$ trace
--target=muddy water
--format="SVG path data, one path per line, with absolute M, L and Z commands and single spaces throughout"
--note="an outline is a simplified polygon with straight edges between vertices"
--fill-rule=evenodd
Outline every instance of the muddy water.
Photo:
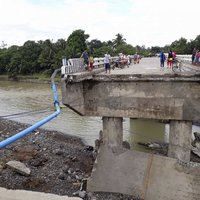
M 16 82 L 0 81 L 0 116 L 3 116 L 25 112 L 34 111 L 30 113 L 8 117 L 9 119 L 24 123 L 33 124 L 39 121 L 54 112 L 52 89 L 50 84 L 42 84 L 30 83 Z M 83 117 L 78 115 L 69 109 L 65 107 L 62 110 L 60 115 L 41 127 L 47 129 L 60 131 L 64 133 L 81 137 L 83 140 L 89 144 L 93 143 L 94 139 L 97 139 L 99 131 L 102 129 L 101 119 L 93 117 Z M 58 94 L 61 100 L 61 93 L 59 85 L 57 85 Z
M 20 113 L 24 113 L 23 114 L 6 117 L 9 119 L 24 123 L 33 124 L 39 121 L 54 112 L 53 102 L 53 98 L 50 84 L 44 84 L 28 83 L 18 82 L 0 81 L 0 116 L 6 116 Z M 98 138 L 98 134 L 101 129 L 102 131 L 102 122 L 101 118 L 97 117 L 86 117 L 80 116 L 69 109 L 65 107 L 62 110 L 60 115 L 56 118 L 41 127 L 47 129 L 60 131 L 64 133 L 76 136 L 81 137 L 86 144 L 90 145 L 94 145 L 94 140 Z M 132 148 L 140 149 L 141 148 L 135 144 L 138 142 L 160 141 L 159 142 L 167 141 L 168 135 L 168 126 L 154 121 L 144 120 L 130 120 L 125 118 L 123 123 L 123 127 L 124 139 L 131 143 Z M 57 85 L 58 94 L 61 100 L 61 94 L 60 87 L 61 86 Z M 192 131 L 200 131 L 199 127 L 194 126 Z

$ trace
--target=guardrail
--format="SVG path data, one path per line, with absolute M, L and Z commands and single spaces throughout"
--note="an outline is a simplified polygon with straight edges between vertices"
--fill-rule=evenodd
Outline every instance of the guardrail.
M 180 59 L 180 60 L 184 62 L 191 63 L 192 61 L 192 55 L 176 55 L 176 57 Z
M 63 66 L 61 68 L 61 72 L 62 76 L 69 75 L 67 74 L 72 74 L 74 73 L 87 71 L 87 66 L 84 65 L 84 61 L 83 58 L 74 58 L 70 59 L 67 59 L 69 60 L 63 59 Z M 104 58 L 94 58 L 94 65 L 93 63 L 94 69 L 100 68 L 103 68 L 104 66 Z M 192 55 L 177 55 L 177 59 L 178 58 L 184 62 L 191 63 L 191 61 Z M 111 65 L 115 60 L 119 57 L 111 57 Z M 167 57 L 167 54 L 166 55 Z
M 80 72 L 87 71 L 87 66 L 84 65 L 84 61 L 83 58 L 71 58 L 73 59 L 68 59 L 66 62 L 66 59 L 63 59 L 63 66 L 61 68 L 61 73 L 63 76 L 69 74 Z M 104 66 L 104 58 L 94 58 L 94 64 L 93 62 L 94 69 L 101 68 L 105 67 Z M 119 57 L 111 57 L 111 63 L 112 63 Z
M 72 58 L 74 59 L 70 59 L 67 61 L 67 65 L 63 66 L 65 67 L 65 74 L 69 74 L 77 72 L 84 71 L 85 69 L 84 64 L 84 60 L 81 58 Z

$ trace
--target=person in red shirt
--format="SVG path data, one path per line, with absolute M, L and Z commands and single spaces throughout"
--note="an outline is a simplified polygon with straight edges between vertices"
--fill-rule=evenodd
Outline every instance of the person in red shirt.
M 172 55 L 173 61 L 176 57 L 176 52 L 173 52 Z
M 168 61 L 167 65 L 168 63 L 168 68 L 172 68 L 172 63 L 173 57 L 172 50 L 170 50 L 168 54 Z

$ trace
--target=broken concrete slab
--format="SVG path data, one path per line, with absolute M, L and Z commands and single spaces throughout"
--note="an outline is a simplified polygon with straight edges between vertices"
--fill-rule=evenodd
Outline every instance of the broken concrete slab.
M 180 164 L 174 159 L 166 157 L 158 156 L 154 156 L 148 175 L 148 183 L 145 195 L 145 200 L 190 200 L 200 200 L 200 166 L 198 165 L 196 166 L 191 163 L 187 164 Z
M 138 197 L 144 196 L 145 186 L 145 180 L 146 174 L 145 174 L 148 170 L 149 166 L 149 162 L 152 158 L 152 155 L 139 152 L 132 151 L 125 149 L 110 148 L 102 145 L 100 148 L 98 156 L 94 166 L 92 174 L 88 182 L 88 191 L 99 191 L 129 194 L 130 195 L 134 195 Z
M 119 147 L 111 148 L 103 144 L 100 148 L 92 174 L 88 181 L 88 190 L 93 191 L 114 192 L 132 195 L 147 200 L 186 200 L 195 200 L 200 199 L 200 166 L 198 165 L 178 163 L 176 159 L 134 151 L 123 149 Z

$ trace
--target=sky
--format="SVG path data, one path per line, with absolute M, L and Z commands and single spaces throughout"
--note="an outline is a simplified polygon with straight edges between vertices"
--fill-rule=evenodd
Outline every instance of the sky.
M 182 37 L 187 39 L 188 41 L 193 40 L 200 34 L 200 28 L 199 23 L 200 17 L 200 0 L 169 0 L 165 1 L 159 0 L 0 0 L 0 46 L 4 42 L 8 47 L 14 45 L 22 46 L 26 41 L 31 40 L 36 41 L 49 39 L 55 42 L 59 39 L 63 39 L 67 40 L 68 36 L 74 31 L 80 29 L 90 36 L 87 41 L 95 39 L 102 41 L 106 41 L 115 39 L 117 33 L 122 34 L 128 44 L 135 46 L 138 45 L 147 47 L 156 46 L 164 46 L 172 43 L 173 41 L 178 40 Z

